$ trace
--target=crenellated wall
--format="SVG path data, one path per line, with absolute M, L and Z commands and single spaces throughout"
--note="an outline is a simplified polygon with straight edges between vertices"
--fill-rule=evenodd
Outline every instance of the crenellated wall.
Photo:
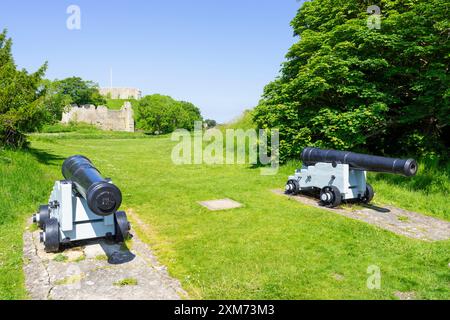
M 85 105 L 85 106 L 71 106 L 68 111 L 63 114 L 61 122 L 66 124 L 70 122 L 81 122 L 94 125 L 104 130 L 119 131 L 134 132 L 134 123 L 133 110 L 130 102 L 125 102 L 120 110 L 110 110 L 104 106 Z

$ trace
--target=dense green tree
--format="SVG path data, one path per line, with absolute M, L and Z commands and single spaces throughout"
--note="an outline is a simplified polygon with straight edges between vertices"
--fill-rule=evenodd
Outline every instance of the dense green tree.
M 176 103 L 177 102 L 170 97 L 156 94 L 143 97 L 138 103 L 136 110 L 136 114 L 137 128 L 152 132 L 163 133 L 170 132 L 173 127 L 171 120 L 172 119 L 171 110 L 173 110 Z
M 43 120 L 47 123 L 54 123 L 60 121 L 65 108 L 72 104 L 80 105 L 93 104 L 98 106 L 106 104 L 106 100 L 100 95 L 97 85 L 90 81 L 86 81 L 76 77 L 73 77 L 62 80 L 51 81 L 46 79 L 42 81 L 42 87 L 45 92 L 45 116 Z
M 177 123 L 176 128 L 183 128 L 189 130 L 193 130 L 194 128 L 195 121 L 203 121 L 200 109 L 193 104 L 189 102 L 183 101 L 179 101 L 176 109 L 178 109 L 182 118 L 181 118 L 179 123 Z
M 177 101 L 168 96 L 156 94 L 146 96 L 138 101 L 136 109 L 137 128 L 158 134 L 169 133 L 177 129 L 185 129 L 192 130 L 194 126 L 194 121 L 202 121 L 200 110 L 191 103 L 182 101 Z
M 29 73 L 25 70 L 18 70 L 11 53 L 12 40 L 8 38 L 5 30 L 0 35 L 0 145 L 12 147 L 22 147 L 26 141 L 24 133 L 32 131 L 40 127 L 43 123 L 45 112 L 45 89 L 41 82 L 47 66 L 46 63 L 34 73 Z
M 55 93 L 64 96 L 69 96 L 72 104 L 81 105 L 93 104 L 97 106 L 106 104 L 106 100 L 100 95 L 97 84 L 91 81 L 87 81 L 82 79 L 78 77 L 71 77 L 61 80 L 55 81 L 54 86 L 53 84 Z
M 61 93 L 57 81 L 51 81 L 47 79 L 43 81 L 43 85 L 45 88 L 45 121 L 48 123 L 55 123 L 61 120 L 64 109 L 72 103 L 72 99 L 69 95 Z
M 213 128 L 217 126 L 217 122 L 214 120 L 210 119 L 206 119 L 205 121 L 205 125 L 206 124 L 208 128 Z
M 280 128 L 280 145 L 282 158 L 297 157 L 305 146 L 309 145 L 386 154 L 412 154 L 421 155 L 429 153 L 449 154 L 450 92 L 449 86 L 450 16 L 448 0 L 383 0 L 378 2 L 381 12 L 381 29 L 368 27 L 367 0 L 314 0 L 303 4 L 292 23 L 295 33 L 300 39 L 288 52 L 287 61 L 283 64 L 280 77 L 266 86 L 262 100 L 254 112 L 254 121 L 262 128 Z

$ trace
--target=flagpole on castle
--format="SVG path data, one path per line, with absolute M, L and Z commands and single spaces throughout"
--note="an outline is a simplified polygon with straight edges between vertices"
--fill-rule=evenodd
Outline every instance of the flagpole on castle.
M 113 86 L 113 71 L 111 66 L 110 71 L 110 87 L 112 90 Z

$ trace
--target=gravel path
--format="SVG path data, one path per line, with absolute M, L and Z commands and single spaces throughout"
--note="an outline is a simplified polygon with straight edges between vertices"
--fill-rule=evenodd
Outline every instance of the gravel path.
M 371 205 L 361 209 L 355 209 L 351 207 L 329 208 L 323 207 L 318 204 L 318 200 L 313 198 L 302 195 L 294 196 L 286 196 L 282 190 L 273 190 L 274 193 L 288 197 L 304 204 L 320 208 L 326 210 L 354 219 L 363 221 L 389 231 L 411 238 L 427 241 L 440 241 L 450 239 L 450 222 L 445 221 L 413 212 L 408 211 L 390 206 L 386 206 L 382 209 Z
M 120 245 L 101 240 L 82 243 L 82 246 L 68 249 L 58 254 L 45 253 L 43 245 L 39 241 L 39 231 L 30 231 L 29 227 L 24 235 L 24 269 L 26 280 L 26 287 L 30 298 L 34 300 L 91 300 L 95 299 L 106 300 L 175 300 L 188 297 L 181 287 L 178 281 L 169 276 L 165 267 L 160 265 L 150 249 L 135 235 L 129 244 L 130 249 Z

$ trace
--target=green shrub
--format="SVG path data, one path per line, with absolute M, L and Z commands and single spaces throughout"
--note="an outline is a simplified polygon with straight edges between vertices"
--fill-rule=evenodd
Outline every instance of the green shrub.
M 55 90 L 57 94 L 65 96 L 70 97 L 70 104 L 83 105 L 92 104 L 97 106 L 106 104 L 106 99 L 101 96 L 99 91 L 98 84 L 91 81 L 87 81 L 82 79 L 78 77 L 71 77 L 61 80 L 57 80 L 54 82 Z
M 45 64 L 34 73 L 30 74 L 25 70 L 18 70 L 16 66 L 11 52 L 12 40 L 8 37 L 5 29 L 0 35 L 0 146 L 17 147 L 22 147 L 26 142 L 26 138 L 25 133 L 38 129 L 44 121 L 46 116 L 45 109 L 45 90 L 42 86 L 42 81 L 47 65 Z
M 177 101 L 168 96 L 156 94 L 143 97 L 142 99 L 138 101 L 136 110 L 136 120 L 138 129 L 144 130 L 152 133 L 163 134 L 172 132 L 177 129 L 182 129 L 193 130 L 195 121 L 203 121 L 199 109 L 191 103 L 182 101 Z
M 65 133 L 70 132 L 89 133 L 93 133 L 102 131 L 93 125 L 88 124 L 84 123 L 71 122 L 68 124 L 57 123 L 53 124 L 47 124 L 42 127 L 40 131 L 42 133 Z

